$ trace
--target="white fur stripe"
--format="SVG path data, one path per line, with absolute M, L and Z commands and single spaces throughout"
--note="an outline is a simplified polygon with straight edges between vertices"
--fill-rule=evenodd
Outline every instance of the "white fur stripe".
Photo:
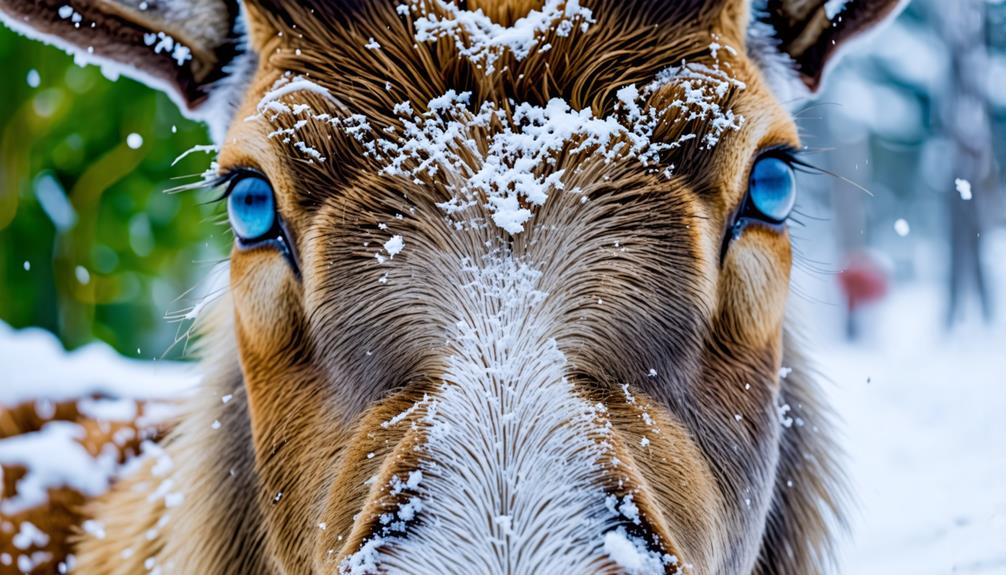
M 546 295 L 537 289 L 541 274 L 507 256 L 492 256 L 481 266 L 466 266 L 466 298 L 449 333 L 454 349 L 440 390 L 423 419 L 428 438 L 422 449 L 421 480 L 412 474 L 417 499 L 408 499 L 396 517 L 383 518 L 384 534 L 373 539 L 341 566 L 343 572 L 439 573 L 586 573 L 615 567 L 605 549 L 605 534 L 619 526 L 619 515 L 604 487 L 608 427 L 603 406 L 594 406 L 575 394 L 564 374 L 566 360 L 549 333 L 554 324 L 547 311 Z M 418 522 L 406 525 L 418 509 Z

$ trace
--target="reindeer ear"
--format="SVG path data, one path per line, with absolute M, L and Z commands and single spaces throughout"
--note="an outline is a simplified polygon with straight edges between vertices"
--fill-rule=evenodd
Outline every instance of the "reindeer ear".
M 167 92 L 187 115 L 198 116 L 198 109 L 206 103 L 214 83 L 226 76 L 225 68 L 238 53 L 238 32 L 239 8 L 237 0 L 0 0 L 0 17 L 9 27 L 27 36 L 70 51 L 82 62 L 114 67 L 115 71 Z
M 778 43 L 778 48 L 792 59 L 803 83 L 813 92 L 819 89 L 828 67 L 838 51 L 851 39 L 871 29 L 897 13 L 907 3 L 903 0 L 760 0 L 755 0 L 756 11 L 753 15 L 757 25 L 769 25 Z

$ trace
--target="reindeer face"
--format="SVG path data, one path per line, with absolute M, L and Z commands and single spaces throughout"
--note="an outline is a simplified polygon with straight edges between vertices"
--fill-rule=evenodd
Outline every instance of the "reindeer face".
M 769 2 L 753 27 L 745 1 L 446 2 L 438 1 L 292 3 L 258 0 L 243 5 L 250 52 L 226 81 L 230 44 L 208 33 L 190 68 L 160 74 L 189 105 L 197 106 L 214 83 L 236 84 L 237 108 L 223 138 L 217 165 L 236 239 L 231 265 L 233 320 L 252 445 L 257 500 L 269 556 L 282 572 L 750 572 L 753 568 L 804 573 L 819 561 L 829 506 L 828 455 L 807 429 L 791 428 L 786 409 L 819 418 L 807 390 L 779 378 L 785 357 L 783 325 L 791 255 L 786 223 L 796 195 L 792 166 L 800 146 L 795 126 L 778 98 L 779 70 L 764 67 L 787 52 L 801 67 L 803 84 L 814 88 L 833 45 L 892 10 L 894 2 L 850 2 L 843 22 L 827 20 L 824 2 Z M 237 18 L 234 7 L 221 6 L 217 16 Z
M 284 503 L 268 509 L 270 519 L 282 525 L 306 524 L 298 510 L 317 506 L 326 529 L 291 551 L 288 561 L 314 553 L 316 562 L 432 572 L 481 565 L 493 572 L 564 567 L 575 572 L 616 570 L 612 551 L 623 548 L 650 567 L 713 566 L 713 571 L 751 565 L 770 501 L 780 426 L 776 411 L 790 251 L 785 222 L 795 191 L 787 158 L 799 146 L 794 127 L 746 55 L 734 14 L 714 12 L 696 20 L 694 8 L 651 10 L 603 3 L 588 9 L 551 2 L 524 16 L 530 5 L 484 6 L 483 14 L 434 4 L 388 4 L 250 13 L 261 66 L 219 154 L 220 173 L 230 180 L 230 213 L 238 238 L 231 265 L 236 328 L 262 474 L 270 493 L 284 492 Z M 779 209 L 758 206 L 777 197 Z

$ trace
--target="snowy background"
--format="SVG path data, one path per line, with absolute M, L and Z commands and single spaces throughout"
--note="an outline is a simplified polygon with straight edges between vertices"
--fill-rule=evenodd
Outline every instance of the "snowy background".
M 795 298 L 817 367 L 827 379 L 832 405 L 842 419 L 841 438 L 856 500 L 851 509 L 852 535 L 843 541 L 840 573 L 863 575 L 905 573 L 928 574 L 970 573 L 993 574 L 1006 572 L 1006 323 L 1000 319 L 993 326 L 970 320 L 948 334 L 944 329 L 945 285 L 935 277 L 897 285 L 886 300 L 868 309 L 869 336 L 852 344 L 843 337 L 841 297 L 837 289 L 824 289 Z M 1006 235 L 1000 231 L 990 242 L 989 258 L 995 262 L 996 300 L 1006 303 Z M 808 286 L 821 281 L 820 275 L 798 270 L 794 284 Z
M 843 420 L 842 437 L 857 501 L 852 513 L 852 533 L 842 548 L 840 573 L 873 574 L 1006 573 L 1006 227 L 1003 176 L 1006 142 L 1006 7 L 1002 2 L 917 2 L 892 26 L 869 39 L 837 69 L 821 99 L 800 113 L 805 144 L 825 150 L 819 156 L 822 166 L 865 186 L 872 196 L 832 177 L 805 178 L 800 205 L 802 226 L 794 227 L 797 256 L 792 301 L 821 372 L 829 379 L 832 404 Z M 859 338 L 851 342 L 846 335 L 846 300 L 835 277 L 853 255 L 866 253 L 883 271 L 890 285 L 887 295 L 858 313 Z M 988 319 L 984 315 L 972 268 L 956 267 L 955 230 L 967 229 L 976 242 L 987 286 Z M 970 141 L 983 151 L 991 173 L 972 169 L 955 157 L 955 139 Z M 960 103 L 968 92 L 979 94 L 984 114 L 960 133 Z M 983 30 L 960 39 L 959 10 L 968 4 L 985 15 Z M 954 319 L 950 320 L 951 278 L 964 276 Z M 963 192 L 955 179 L 983 180 L 981 197 Z
M 804 176 L 793 235 L 797 252 L 791 310 L 828 385 L 833 406 L 842 418 L 841 436 L 856 497 L 851 513 L 852 533 L 841 546 L 841 573 L 874 574 L 1006 573 L 1006 203 L 1003 192 L 1006 139 L 1006 3 L 976 0 L 986 19 L 963 53 L 953 27 L 956 9 L 974 0 L 916 0 L 895 25 L 869 39 L 837 69 L 820 100 L 798 112 L 810 162 L 856 183 L 821 175 Z M 183 121 L 165 100 L 128 81 L 109 82 L 93 69 L 78 69 L 60 52 L 24 42 L 0 30 L 0 66 L 13 86 L 0 92 L 0 184 L 7 193 L 0 192 L 0 404 L 42 395 L 54 400 L 84 392 L 123 391 L 114 385 L 158 373 L 134 395 L 155 396 L 192 385 L 189 367 L 160 358 L 184 358 L 185 314 L 208 287 L 189 292 L 225 253 L 230 240 L 219 228 L 219 208 L 200 204 L 200 198 L 148 193 L 174 185 L 170 179 L 202 170 L 206 158 L 191 157 L 172 169 L 170 161 L 186 148 L 207 141 L 201 127 Z M 847 300 L 838 278 L 853 256 L 864 254 L 887 289 L 882 299 L 863 305 L 856 315 L 858 338 L 847 337 Z M 965 140 L 987 151 L 987 170 L 967 168 L 952 159 L 961 136 L 952 129 L 962 95 L 979 96 L 982 116 L 968 119 Z M 963 281 L 954 320 L 949 322 L 951 276 L 977 273 L 961 264 L 960 245 L 966 250 L 980 246 L 989 312 L 984 319 L 974 282 Z M 980 241 L 963 244 L 953 230 L 963 227 Z M 965 194 L 955 182 L 959 177 L 974 185 L 973 194 Z M 90 166 L 99 166 L 108 177 L 96 178 Z

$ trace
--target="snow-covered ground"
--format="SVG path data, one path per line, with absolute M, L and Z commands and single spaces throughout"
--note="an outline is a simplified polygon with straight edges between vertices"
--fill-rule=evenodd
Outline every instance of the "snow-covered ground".
M 0 406 L 14 406 L 22 402 L 42 399 L 53 402 L 73 400 L 97 395 L 148 400 L 172 400 L 198 384 L 198 376 L 193 366 L 171 362 L 130 359 L 121 357 L 107 344 L 93 343 L 69 353 L 65 351 L 57 338 L 45 330 L 34 328 L 15 330 L 0 320 Z
M 814 293 L 799 305 L 809 315 L 810 347 L 820 369 L 829 379 L 832 404 L 843 420 L 841 431 L 857 505 L 851 510 L 852 533 L 842 547 L 840 573 L 862 575 L 885 574 L 940 575 L 954 573 L 1006 574 L 1006 316 L 990 327 L 973 320 L 948 333 L 942 325 L 946 309 L 944 286 L 932 279 L 897 286 L 886 300 L 869 311 L 865 340 L 854 345 L 841 342 L 837 298 L 823 290 L 806 290 Z M 1006 235 L 990 236 L 988 257 L 1001 313 L 1006 300 Z
M 177 414 L 177 401 L 192 393 L 199 381 L 193 365 L 159 361 L 147 361 L 123 358 L 105 343 L 92 343 L 68 354 L 54 334 L 35 328 L 14 330 L 0 320 L 0 414 L 6 417 L 5 408 L 17 411 L 19 405 L 28 404 L 43 424 L 38 430 L 0 439 L 0 531 L 10 533 L 7 519 L 43 505 L 52 489 L 71 487 L 92 497 L 102 494 L 123 468 L 118 447 L 125 447 L 131 440 L 144 438 Z M 136 425 L 113 435 L 114 446 L 105 445 L 97 455 L 88 451 L 85 420 Z M 3 497 L 4 468 L 8 466 L 23 466 L 28 472 L 17 481 L 15 496 Z M 20 572 L 31 572 L 33 565 L 46 563 L 49 559 L 41 559 L 36 563 L 27 552 L 14 558 L 5 553 L 0 554 L 0 573 L 17 559 Z M 59 416 L 58 403 L 74 402 L 79 421 L 68 421 Z M 4 422 L 9 426 L 16 421 L 27 421 L 24 417 L 12 416 Z M 44 548 L 50 538 L 44 533 L 38 548 Z M 29 529 L 36 528 L 29 522 L 24 522 Z
M 911 573 L 916 575 L 962 573 L 1006 573 L 1006 325 L 987 328 L 968 325 L 952 336 L 944 335 L 938 325 L 944 306 L 938 290 L 919 287 L 901 290 L 886 304 L 875 309 L 876 340 L 861 346 L 834 344 L 820 348 L 818 363 L 831 380 L 832 403 L 843 419 L 843 437 L 858 503 L 852 514 L 853 536 L 844 547 L 841 573 L 861 575 Z

